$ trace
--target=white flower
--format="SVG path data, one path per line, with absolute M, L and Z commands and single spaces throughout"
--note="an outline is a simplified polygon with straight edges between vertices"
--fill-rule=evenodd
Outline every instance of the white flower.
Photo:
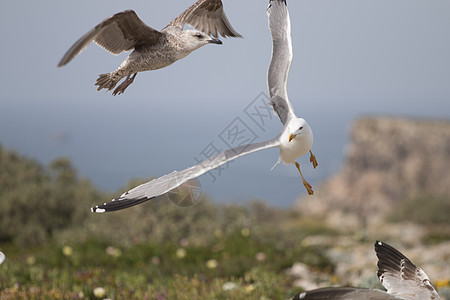
M 95 297 L 101 299 L 99 298 L 103 299 L 106 294 L 106 292 L 104 288 L 102 287 L 96 287 L 93 291 L 93 293 Z
M 184 248 L 181 248 L 177 249 L 176 253 L 176 257 L 180 259 L 183 259 L 186 255 L 187 253 L 185 249 Z
M 120 249 L 118 248 L 116 248 L 112 246 L 108 246 L 106 249 L 106 253 L 111 256 L 116 257 L 122 256 L 120 255 L 122 254 Z
M 72 247 L 68 246 L 64 246 L 62 250 L 62 251 L 65 256 L 71 256 L 73 254 L 73 250 Z
M 227 282 L 225 283 L 224 283 L 222 287 L 224 291 L 228 291 L 233 290 L 237 288 L 237 284 L 233 282 Z
M 252 284 L 247 285 L 245 288 L 245 292 L 247 293 L 251 293 L 254 289 L 255 291 L 255 286 Z
M 215 269 L 218 265 L 218 264 L 217 260 L 213 259 L 211 259 L 206 262 L 206 266 L 210 269 Z
M 241 231 L 241 235 L 244 237 L 248 237 L 250 234 L 250 229 L 248 228 L 242 228 Z

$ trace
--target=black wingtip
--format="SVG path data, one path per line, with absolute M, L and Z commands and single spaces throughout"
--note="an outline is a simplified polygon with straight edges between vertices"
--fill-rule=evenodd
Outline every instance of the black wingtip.
M 116 211 L 128 208 L 139 204 L 147 201 L 152 199 L 154 198 L 147 198 L 129 199 L 119 197 L 114 199 L 107 203 L 102 204 L 91 208 L 91 212 L 96 213 L 102 213 Z
M 386 243 L 380 241 L 376 241 L 374 245 L 375 251 L 378 258 L 380 259 L 380 255 L 382 257 L 389 256 L 398 260 L 405 259 L 407 259 L 407 257 L 403 255 L 403 254 L 393 247 Z
M 384 273 L 401 274 L 407 278 L 414 278 L 415 276 L 416 265 L 409 260 L 406 256 L 393 247 L 381 241 L 377 241 L 375 244 L 375 249 L 378 259 L 377 266 L 378 268 L 377 275 L 381 282 Z

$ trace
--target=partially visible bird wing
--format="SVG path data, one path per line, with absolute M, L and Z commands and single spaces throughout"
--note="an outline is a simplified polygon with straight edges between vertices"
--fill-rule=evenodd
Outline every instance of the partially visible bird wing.
M 72 60 L 77 55 L 81 52 L 93 41 L 106 50 L 117 55 L 124 51 L 128 51 L 143 45 L 157 44 L 163 35 L 162 33 L 146 25 L 137 15 L 133 10 L 127 10 L 116 14 L 106 19 L 92 29 L 78 40 L 66 53 L 57 66 L 59 67 L 63 66 Z
M 286 2 L 285 0 L 271 0 L 267 11 L 270 31 L 273 39 L 273 46 L 272 57 L 268 72 L 268 84 L 271 101 L 272 106 L 277 113 L 283 125 L 291 118 L 295 116 L 291 104 L 288 99 L 287 90 L 287 83 L 293 55 L 292 50 L 291 31 L 290 20 Z
M 243 37 L 233 29 L 223 9 L 223 5 L 221 0 L 199 0 L 187 9 L 181 14 L 167 25 L 166 28 L 172 26 L 176 26 L 182 29 L 186 23 L 203 32 L 204 32 L 208 35 L 212 35 L 217 38 L 219 33 L 224 37 L 228 36 L 235 37 Z
M 410 260 L 397 250 L 391 246 L 383 242 L 377 241 L 374 246 L 379 261 L 377 262 L 378 270 L 377 275 L 382 285 L 386 288 L 388 293 L 406 299 L 440 299 L 439 296 L 434 288 L 425 272 L 419 267 L 413 264 Z
M 230 149 L 224 151 L 210 158 L 205 160 L 198 164 L 181 171 L 176 171 L 140 185 L 124 193 L 119 197 L 107 203 L 91 208 L 93 212 L 101 213 L 106 212 L 124 209 L 141 203 L 166 193 L 178 187 L 189 180 L 197 177 L 211 170 L 220 166 L 225 163 L 247 154 L 268 148 L 280 146 L 278 137 L 264 142 L 243 145 Z
M 294 296 L 293 300 L 298 300 L 302 299 L 309 300 L 341 299 L 352 300 L 364 300 L 368 299 L 375 300 L 397 300 L 402 299 L 389 294 L 383 291 L 375 289 L 369 289 L 349 287 L 330 287 L 328 288 L 322 288 L 305 292 L 301 292 Z
M 4 262 L 5 258 L 5 256 L 3 252 L 0 252 L 0 265 Z

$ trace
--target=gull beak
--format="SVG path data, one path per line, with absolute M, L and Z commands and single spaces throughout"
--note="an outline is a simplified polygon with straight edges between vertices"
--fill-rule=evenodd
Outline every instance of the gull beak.
M 292 142 L 290 141 L 296 137 L 296 135 L 292 133 L 291 133 L 289 136 L 289 142 Z
M 222 41 L 218 39 L 214 38 L 213 38 L 207 42 L 209 43 L 218 44 L 222 44 Z

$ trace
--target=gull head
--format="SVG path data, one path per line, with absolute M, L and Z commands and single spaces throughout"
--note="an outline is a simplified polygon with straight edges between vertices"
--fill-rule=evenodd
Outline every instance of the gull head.
M 291 118 L 286 124 L 282 133 L 280 137 L 280 157 L 282 161 L 286 164 L 294 163 L 297 158 L 301 156 L 306 154 L 311 149 L 313 142 L 313 136 L 312 131 L 310 127 L 306 121 L 302 118 Z
M 187 51 L 191 52 L 207 44 L 222 44 L 222 41 L 218 39 L 214 38 L 211 37 L 203 32 L 196 30 L 185 30 L 181 32 L 183 36 L 183 40 L 185 41 L 185 47 Z
M 295 118 L 291 119 L 287 127 L 288 127 L 288 141 L 290 144 L 293 140 L 308 139 L 310 135 L 312 138 L 312 131 L 307 122 L 302 118 Z

